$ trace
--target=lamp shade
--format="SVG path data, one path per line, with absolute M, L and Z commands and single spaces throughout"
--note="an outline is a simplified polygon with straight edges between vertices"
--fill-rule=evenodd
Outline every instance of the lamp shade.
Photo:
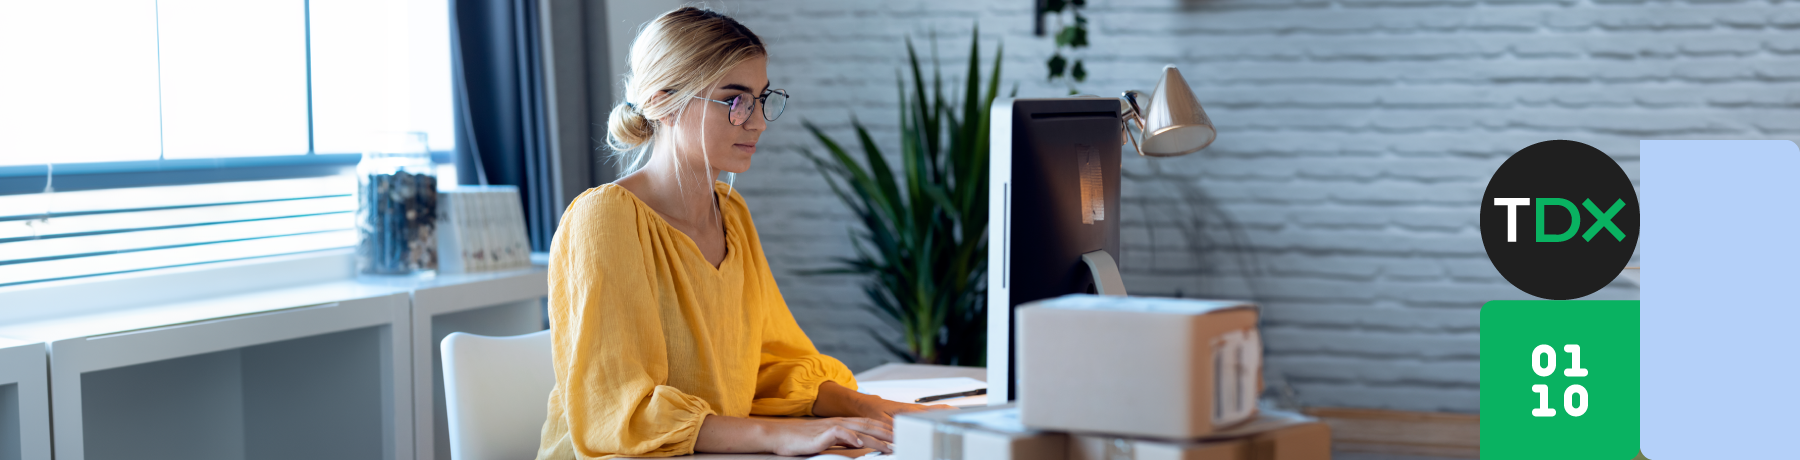
M 1189 86 L 1176 67 L 1171 65 L 1164 68 L 1163 74 L 1149 100 L 1138 112 L 1142 122 L 1143 139 L 1139 146 L 1140 155 L 1162 157 L 1186 155 L 1204 149 L 1216 139 L 1216 130 Z

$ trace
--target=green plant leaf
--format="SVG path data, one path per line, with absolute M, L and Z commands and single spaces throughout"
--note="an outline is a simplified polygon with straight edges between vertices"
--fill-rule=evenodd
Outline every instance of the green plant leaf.
M 1059 47 L 1064 47 L 1071 46 L 1076 38 L 1078 28 L 1073 26 L 1065 26 L 1060 29 L 1055 38 L 1055 44 Z
M 926 161 L 926 172 L 939 181 L 941 181 L 939 154 L 941 150 L 940 137 L 942 133 L 944 114 L 950 112 L 945 98 L 941 64 L 938 55 L 938 44 L 934 32 L 932 38 L 932 65 L 934 73 L 932 87 L 934 107 L 930 109 L 934 116 L 928 126 L 927 154 L 923 156 Z
M 875 179 L 875 191 L 885 198 L 884 201 L 891 206 L 900 204 L 898 188 L 891 168 L 887 163 L 878 146 L 863 126 L 853 118 L 852 122 L 859 141 L 864 149 L 866 159 Z M 888 209 L 886 214 L 895 214 L 896 209 Z
M 978 128 L 977 124 L 983 112 L 988 110 L 988 106 L 981 103 L 980 88 L 980 48 L 978 39 L 971 39 L 970 56 L 964 80 L 963 113 L 957 131 L 962 134 L 956 150 L 961 151 L 972 150 L 977 134 L 973 131 Z M 969 168 L 965 163 L 968 159 L 966 156 L 952 155 L 951 159 L 958 172 Z M 979 25 L 975 24 L 973 37 L 979 37 Z
M 810 131 L 826 146 L 828 151 L 835 160 L 833 166 L 841 171 L 840 175 L 852 191 L 860 195 L 865 195 L 871 202 L 867 204 L 867 210 L 873 213 L 891 215 L 896 208 L 895 204 L 891 202 L 887 196 L 879 193 L 869 193 L 878 186 L 874 179 L 865 172 L 861 166 L 851 159 L 846 151 L 819 128 L 808 121 L 803 121 L 803 125 Z
M 1067 60 L 1059 53 L 1053 55 L 1047 63 L 1049 70 L 1050 78 L 1053 79 L 1063 76 L 1064 70 L 1067 65 Z
M 1071 70 L 1071 77 L 1077 82 L 1084 82 L 1087 76 L 1087 73 L 1082 60 L 1076 60 Z

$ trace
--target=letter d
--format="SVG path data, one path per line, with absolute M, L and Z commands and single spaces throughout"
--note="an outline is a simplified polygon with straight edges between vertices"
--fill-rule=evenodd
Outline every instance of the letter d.
M 1562 242 L 1570 239 L 1575 235 L 1580 226 L 1580 218 L 1575 205 L 1568 200 L 1560 198 L 1537 198 L 1535 207 L 1536 229 L 1535 242 Z M 1571 223 L 1567 230 L 1560 234 L 1548 236 L 1545 232 L 1545 206 L 1560 206 L 1565 208 L 1570 215 Z

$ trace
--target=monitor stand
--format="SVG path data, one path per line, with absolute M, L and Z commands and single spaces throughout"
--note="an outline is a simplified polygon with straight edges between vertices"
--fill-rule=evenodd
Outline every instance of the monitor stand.
M 1098 250 L 1082 254 L 1081 259 L 1089 269 L 1098 295 L 1127 296 L 1126 291 L 1123 285 L 1122 277 L 1114 258 L 1104 250 Z

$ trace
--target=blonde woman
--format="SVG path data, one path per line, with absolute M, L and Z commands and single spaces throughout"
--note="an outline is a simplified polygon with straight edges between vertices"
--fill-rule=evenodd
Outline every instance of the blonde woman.
M 632 44 L 624 100 L 608 118 L 609 141 L 617 151 L 637 151 L 628 165 L 637 169 L 616 182 L 588 190 L 570 204 L 556 233 L 550 252 L 550 312 L 557 386 L 550 396 L 538 460 L 682 455 L 696 452 L 812 454 L 836 445 L 891 451 L 893 414 L 948 407 L 896 403 L 857 393 L 853 374 L 837 359 L 818 353 L 787 308 L 772 277 L 745 201 L 729 186 L 716 180 L 721 172 L 747 171 L 761 134 L 785 107 L 786 91 L 770 88 L 765 47 L 755 34 L 731 18 L 712 11 L 683 7 L 648 23 Z M 818 419 L 758 419 L 751 416 L 822 416 Z

